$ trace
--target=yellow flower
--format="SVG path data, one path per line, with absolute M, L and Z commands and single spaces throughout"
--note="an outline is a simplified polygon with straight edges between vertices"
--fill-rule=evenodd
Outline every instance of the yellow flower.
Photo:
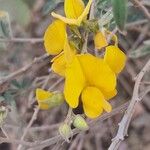
M 43 90 L 38 88 L 37 90 L 36 88 L 36 98 L 40 109 L 45 110 L 46 110 L 59 105 L 64 101 L 64 97 L 62 93 L 56 93 Z
M 66 39 L 66 24 L 59 20 L 55 20 L 52 24 L 50 24 L 46 31 L 44 35 L 44 45 L 47 53 L 51 55 L 56 55 L 58 54 L 63 50 Z
M 95 34 L 94 38 L 94 42 L 95 46 L 96 49 L 100 49 L 106 47 L 108 44 L 107 40 L 104 34 L 100 31 L 99 31 Z
M 66 17 L 60 15 L 53 12 L 51 13 L 53 17 L 61 20 L 67 24 L 71 25 L 75 25 L 80 26 L 80 25 L 83 20 L 84 19 L 85 19 L 88 14 L 90 10 L 90 7 L 92 3 L 92 0 L 89 0 L 88 4 L 87 4 L 85 8 L 84 5 L 84 4 L 82 0 L 65 0 L 64 4 L 65 6 L 65 11 Z
M 44 45 L 46 50 L 48 54 L 53 55 L 57 55 L 57 56 L 53 58 L 51 62 L 53 62 L 52 66 L 52 70 L 62 76 L 66 75 L 65 74 L 66 63 L 69 62 L 67 63 L 71 62 L 71 61 L 73 57 L 76 52 L 75 48 L 70 46 L 67 38 L 66 27 L 65 23 L 59 20 L 55 20 L 47 29 L 44 35 Z
M 121 72 L 125 65 L 126 60 L 126 56 L 117 46 L 109 45 L 111 46 L 107 46 L 106 49 L 104 57 L 104 60 L 115 73 L 117 74 Z
M 79 98 L 81 95 L 81 100 L 83 104 L 83 108 L 86 115 L 91 118 L 94 118 L 100 115 L 103 111 L 104 110 L 108 112 L 112 111 L 111 110 L 111 106 L 107 101 L 108 98 L 113 98 L 116 94 L 116 89 L 115 91 L 116 85 L 116 76 L 114 73 L 104 61 L 103 59 L 97 58 L 93 56 L 90 54 L 83 54 L 79 55 L 76 55 L 70 64 L 70 65 L 67 66 L 65 76 L 65 83 L 64 92 L 65 98 L 70 107 L 75 108 L 78 106 L 79 102 Z

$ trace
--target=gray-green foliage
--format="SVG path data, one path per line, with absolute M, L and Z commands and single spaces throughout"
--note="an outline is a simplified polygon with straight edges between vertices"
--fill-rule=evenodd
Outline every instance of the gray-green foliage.
M 0 38 L 8 38 L 12 37 L 12 33 L 10 23 L 9 14 L 5 11 L 1 11 L 0 9 Z M 1 42 L 0 43 L 0 50 L 2 50 L 6 48 L 6 47 L 5 43 Z
M 127 15 L 127 0 L 111 0 L 112 2 L 113 12 L 115 21 L 118 27 L 121 31 L 123 31 L 125 26 Z
M 143 56 L 148 55 L 150 54 L 150 45 L 143 45 L 141 46 L 137 49 L 132 51 L 129 53 L 129 57 L 134 58 L 138 58 Z
M 29 23 L 31 16 L 30 11 L 26 3 L 25 4 L 23 0 L 0 0 L 0 10 L 7 11 L 9 13 L 10 17 L 10 19 L 14 21 L 15 20 L 16 22 L 21 24 L 22 25 L 27 25 Z

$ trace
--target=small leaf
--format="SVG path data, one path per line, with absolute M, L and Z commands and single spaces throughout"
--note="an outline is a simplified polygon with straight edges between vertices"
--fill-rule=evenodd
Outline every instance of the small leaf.
M 21 85 L 17 80 L 13 80 L 12 79 L 11 84 L 17 88 L 18 89 L 22 88 L 21 87 Z
M 6 38 L 11 38 L 12 37 L 12 33 L 10 23 L 9 14 L 8 13 L 4 11 L 0 11 L 0 26 L 1 30 L 0 28 L 1 32 L 1 35 L 0 36 Z
M 131 51 L 129 54 L 129 57 L 133 58 L 137 58 L 150 54 L 150 45 L 143 45 L 145 46 L 141 46 L 139 49 Z
M 10 23 L 9 16 L 7 12 L 3 11 L 0 10 L 0 38 L 8 38 L 12 37 L 12 33 Z M 0 48 L 1 50 L 5 50 L 6 48 L 6 44 L 2 42 L 0 42 Z
M 32 83 L 30 79 L 28 78 L 23 78 L 21 85 L 21 88 L 24 89 L 28 88 L 31 84 Z
M 10 92 L 6 91 L 3 96 L 4 96 L 6 102 L 11 103 L 12 101 L 16 101 L 14 99 L 14 97 Z
M 114 17 L 115 21 L 117 25 L 120 30 L 121 31 L 125 30 L 124 29 L 127 17 L 127 0 L 112 0 L 112 4 Z

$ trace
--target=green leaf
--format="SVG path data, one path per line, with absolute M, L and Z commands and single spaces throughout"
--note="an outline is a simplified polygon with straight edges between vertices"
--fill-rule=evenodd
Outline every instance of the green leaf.
M 0 36 L 4 38 L 8 38 L 12 37 L 12 33 L 10 23 L 9 14 L 8 13 L 4 11 L 0 11 L 1 16 L 0 17 Z
M 107 11 L 103 16 L 102 14 L 102 16 L 99 20 L 99 24 L 100 28 L 101 28 L 106 25 L 110 23 L 112 21 L 113 17 L 113 15 L 112 10 Z
M 133 58 L 137 58 L 150 54 L 150 45 L 145 45 L 143 46 L 142 46 L 138 49 L 130 52 L 129 57 Z
M 11 103 L 12 101 L 16 101 L 14 99 L 14 97 L 10 92 L 6 91 L 3 96 L 4 97 L 6 102 Z
M 0 10 L 7 11 L 9 13 L 11 21 L 17 21 L 17 23 L 18 23 L 25 26 L 26 25 L 29 23 L 31 16 L 30 11 L 26 3 L 25 3 L 21 0 L 0 0 Z
M 22 88 L 21 87 L 21 85 L 17 80 L 13 80 L 12 79 L 11 84 L 17 88 L 18 89 Z
M 111 0 L 112 2 L 113 12 L 115 21 L 117 25 L 120 30 L 121 31 L 125 30 L 124 29 L 127 17 L 127 0 Z
M 47 1 L 44 6 L 43 11 L 44 16 L 45 15 L 53 11 L 57 6 L 60 2 L 63 2 L 63 0 L 47 0 Z
M 11 29 L 9 16 L 7 12 L 3 11 L 0 10 L 0 38 L 8 38 L 12 37 L 12 33 Z M 0 50 L 5 50 L 6 48 L 6 43 L 2 42 L 0 42 Z
M 24 89 L 28 88 L 31 84 L 32 83 L 30 79 L 28 78 L 23 78 L 21 86 L 22 89 Z
M 4 101 L 6 99 L 4 97 L 0 95 L 0 102 Z

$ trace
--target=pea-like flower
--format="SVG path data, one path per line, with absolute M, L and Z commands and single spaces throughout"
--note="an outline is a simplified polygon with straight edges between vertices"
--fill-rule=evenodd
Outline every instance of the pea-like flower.
M 80 26 L 81 22 L 85 19 L 89 12 L 92 1 L 93 0 L 89 0 L 89 1 L 86 7 L 85 8 L 84 4 L 82 0 L 65 0 L 64 5 L 65 9 L 65 13 L 67 18 L 64 17 L 60 15 L 56 14 L 53 11 L 52 16 L 56 18 L 57 19 L 53 21 L 52 24 L 49 25 L 44 35 L 44 45 L 46 50 L 48 54 L 52 55 L 56 55 L 60 53 L 64 48 L 65 43 L 67 38 L 66 27 L 67 24 L 72 25 L 76 25 Z
M 85 8 L 84 4 L 82 0 L 65 0 L 64 4 L 65 12 L 66 17 L 60 15 L 53 12 L 51 13 L 53 17 L 61 20 L 67 24 L 71 25 L 75 25 L 80 26 L 83 20 L 86 19 L 87 14 L 88 15 L 90 9 L 91 3 L 92 5 L 92 0 L 89 0 L 87 5 L 86 6 Z
M 82 53 L 81 51 L 77 51 L 75 47 L 69 43 L 66 29 L 68 25 L 70 28 L 75 27 L 79 32 L 78 28 L 84 20 L 86 20 L 91 6 L 92 0 L 89 0 L 86 6 L 86 8 L 82 0 L 64 0 L 64 8 L 66 17 L 60 15 L 52 12 L 52 16 L 56 18 L 49 26 L 46 31 L 44 37 L 44 45 L 47 53 L 51 55 L 57 55 L 52 60 L 52 65 L 51 67 L 53 71 L 62 76 L 65 77 L 64 96 L 66 101 L 70 107 L 74 108 L 78 107 L 80 100 L 82 103 L 85 114 L 89 117 L 92 118 L 98 117 L 103 111 L 110 112 L 112 108 L 108 100 L 112 98 L 117 94 L 116 85 L 116 78 L 117 76 L 125 66 L 126 58 L 125 54 L 119 49 L 117 35 L 112 35 L 111 39 L 115 44 L 110 46 L 107 39 L 111 32 L 107 30 L 100 31 L 99 29 L 93 31 L 94 33 L 94 43 L 96 49 L 100 49 L 105 48 L 104 55 L 100 59 L 88 53 L 84 54 L 76 54 L 78 53 Z M 57 101 L 53 95 L 53 94 L 46 91 L 37 90 L 37 98 L 39 105 L 41 109 L 47 109 L 54 105 L 52 104 Z M 79 47 L 76 48 L 79 49 Z
M 87 116 L 91 118 L 94 118 L 100 115 L 103 111 L 104 110 L 108 112 L 110 112 L 112 108 L 111 107 L 107 100 L 115 96 L 117 92 L 116 91 L 116 76 L 115 74 L 110 68 L 104 60 L 93 56 L 90 54 L 81 54 L 75 56 L 71 64 L 66 68 L 64 93 L 65 97 L 65 98 L 70 107 L 75 108 L 79 105 L 79 103 L 80 99 L 81 99 L 83 106 L 84 111 Z

